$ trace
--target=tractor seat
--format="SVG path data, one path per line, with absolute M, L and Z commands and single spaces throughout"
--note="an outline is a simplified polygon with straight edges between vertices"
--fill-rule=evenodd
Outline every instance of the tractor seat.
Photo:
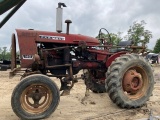
M 123 47 L 127 46 L 131 46 L 133 43 L 133 41 L 129 40 L 131 41 L 120 41 L 118 45 L 116 46 L 123 46 L 120 48 L 111 48 L 109 51 L 112 53 L 114 53 L 122 51 L 126 51 L 127 50 Z
M 118 45 L 119 46 L 124 46 L 122 47 L 127 46 L 131 46 L 133 43 L 133 41 L 131 40 L 127 41 L 120 41 Z

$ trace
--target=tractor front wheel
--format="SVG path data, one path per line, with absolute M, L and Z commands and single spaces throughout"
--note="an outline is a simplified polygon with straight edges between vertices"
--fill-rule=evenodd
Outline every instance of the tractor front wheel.
M 11 102 L 12 108 L 16 115 L 22 119 L 40 119 L 48 117 L 48 116 L 54 112 L 58 105 L 60 99 L 59 90 L 56 84 L 48 77 L 44 75 L 36 74 L 35 75 L 31 75 L 24 78 L 15 88 L 12 94 Z
M 142 57 L 136 54 L 126 54 L 119 57 L 114 61 L 112 63 L 110 66 L 106 75 L 106 87 L 108 87 L 108 94 L 112 101 L 122 108 L 135 108 L 140 107 L 146 103 L 146 102 L 152 94 L 154 83 L 153 72 L 151 67 L 149 63 Z

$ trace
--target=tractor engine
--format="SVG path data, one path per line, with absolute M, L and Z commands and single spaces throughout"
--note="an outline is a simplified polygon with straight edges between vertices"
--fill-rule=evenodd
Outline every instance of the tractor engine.
M 64 65 L 68 65 L 71 64 L 72 66 L 73 71 L 73 75 L 77 74 L 80 70 L 85 69 L 94 69 L 101 68 L 101 66 L 104 66 L 102 62 L 96 60 L 97 58 L 97 54 L 89 52 L 86 48 L 81 47 L 77 46 L 70 46 L 58 45 L 51 43 L 41 43 L 38 47 L 38 54 L 41 60 L 41 63 L 44 63 L 37 69 L 41 69 L 42 72 L 45 69 L 49 70 L 51 74 L 56 75 L 63 75 L 67 74 L 68 67 Z M 58 67 L 53 67 L 55 66 L 60 66 Z
M 47 59 L 48 65 L 49 66 L 60 65 L 64 64 L 64 57 L 60 55 L 64 53 L 58 53 L 57 51 L 53 50 L 52 51 L 48 51 Z M 66 68 L 64 67 L 62 68 L 53 68 L 49 70 L 52 74 L 57 75 L 61 75 L 66 73 Z
M 58 49 L 56 48 L 61 48 L 57 46 L 61 46 L 63 45 L 58 45 L 51 43 L 41 43 L 37 45 L 38 47 L 37 46 L 38 52 L 38 54 L 41 60 L 41 65 L 39 65 L 43 67 L 41 67 L 37 68 L 42 70 L 40 71 L 44 71 L 44 69 L 50 72 L 51 74 L 56 75 L 62 75 L 66 74 L 66 72 L 67 68 L 64 66 L 62 65 L 71 63 L 70 56 L 70 50 L 67 48 L 62 49 Z M 61 67 L 53 67 L 55 66 L 63 66 Z

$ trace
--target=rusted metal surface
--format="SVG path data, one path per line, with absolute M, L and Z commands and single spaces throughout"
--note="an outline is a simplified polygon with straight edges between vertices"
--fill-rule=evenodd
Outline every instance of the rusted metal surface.
M 97 62 L 88 62 L 78 61 L 74 61 L 73 63 L 73 67 L 76 67 L 80 69 L 94 69 L 102 67 L 100 66 L 102 65 Z
M 12 34 L 11 44 L 12 42 L 11 49 L 11 69 L 12 71 L 15 67 L 16 69 L 16 43 L 15 34 Z
M 11 79 L 17 72 L 18 71 L 22 70 L 21 69 L 21 67 L 17 67 L 19 68 L 14 68 L 14 69 L 10 71 L 9 76 Z
M 136 67 L 128 69 L 125 73 L 123 79 L 122 84 L 124 92 L 124 94 L 126 94 L 129 98 L 135 100 L 133 99 L 138 99 L 145 95 L 148 87 L 149 85 L 149 81 L 147 75 L 147 74 L 144 69 L 138 66 L 136 66 Z
M 70 64 L 66 64 L 62 65 L 58 65 L 50 66 L 46 66 L 47 69 L 55 68 L 64 67 L 68 67 L 72 65 Z
M 52 99 L 53 99 L 51 90 L 45 85 L 41 84 L 33 84 L 29 86 L 22 92 L 22 94 L 20 98 L 22 108 L 29 113 L 35 114 L 39 114 L 43 112 L 48 109 L 48 108 L 51 104 Z
M 65 48 L 64 50 L 63 48 L 63 63 L 65 64 L 69 64 L 70 62 L 71 57 L 70 56 L 70 49 L 69 48 Z
M 125 73 L 123 81 L 123 87 L 124 91 L 128 92 L 126 93 L 135 94 L 142 86 L 143 82 L 142 77 L 140 73 L 136 73 L 138 72 L 135 70 L 131 70 L 133 69 L 129 70 Z

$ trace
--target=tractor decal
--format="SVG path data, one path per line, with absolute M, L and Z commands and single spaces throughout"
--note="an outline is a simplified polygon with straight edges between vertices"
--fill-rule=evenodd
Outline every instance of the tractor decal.
M 32 59 L 33 59 L 33 55 L 22 55 L 23 60 L 24 59 L 29 59 L 27 60 Z
M 43 39 L 47 39 L 60 40 L 65 40 L 65 37 L 57 36 L 53 36 L 43 35 L 39 35 L 39 37 Z

